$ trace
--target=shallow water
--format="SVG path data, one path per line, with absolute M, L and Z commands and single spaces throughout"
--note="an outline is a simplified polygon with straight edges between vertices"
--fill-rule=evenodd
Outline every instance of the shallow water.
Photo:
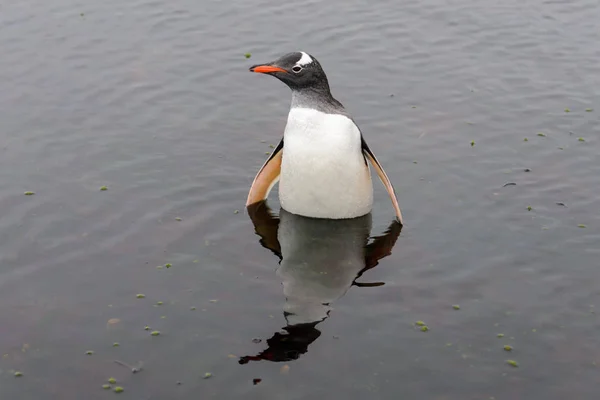
M 91 2 L 31 0 L 0 5 L 0 355 L 0 398 L 25 399 L 102 399 L 115 395 L 100 388 L 112 375 L 126 391 L 121 396 L 137 399 L 246 398 L 252 399 L 363 398 L 484 399 L 594 399 L 600 386 L 599 290 L 600 210 L 600 44 L 600 7 L 596 1 L 448 1 L 316 2 L 149 0 Z M 398 238 L 387 193 L 377 182 L 373 215 L 355 225 L 311 224 L 299 218 L 257 219 L 259 236 L 243 205 L 254 175 L 282 134 L 290 98 L 289 89 L 272 78 L 248 73 L 248 67 L 296 49 L 312 53 L 324 66 L 336 97 L 349 109 L 396 187 L 406 223 Z M 361 260 L 390 253 L 355 281 L 374 285 L 351 285 Z M 276 246 L 296 255 L 280 265 Z M 114 361 L 144 365 L 136 375 Z M 289 324 L 324 318 L 324 322 L 285 329 Z M 365 235 L 381 238 L 364 250 Z M 414 323 L 422 319 L 431 330 L 422 333 Z M 268 202 L 275 213 L 280 212 L 275 194 Z M 153 338 L 145 326 L 162 333 Z

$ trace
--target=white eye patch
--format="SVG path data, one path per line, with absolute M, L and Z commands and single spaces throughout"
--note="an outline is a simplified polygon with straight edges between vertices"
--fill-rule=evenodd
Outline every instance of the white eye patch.
M 313 60 L 308 54 L 304 52 L 299 52 L 303 55 L 297 63 L 297 65 L 304 66 L 313 62 Z

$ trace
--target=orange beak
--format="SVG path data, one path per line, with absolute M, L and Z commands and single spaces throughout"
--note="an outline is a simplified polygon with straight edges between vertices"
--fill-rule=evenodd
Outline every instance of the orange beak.
M 259 73 L 268 73 L 281 72 L 288 73 L 285 69 L 278 67 L 270 65 L 254 65 L 256 66 L 252 66 L 249 70 L 252 72 Z

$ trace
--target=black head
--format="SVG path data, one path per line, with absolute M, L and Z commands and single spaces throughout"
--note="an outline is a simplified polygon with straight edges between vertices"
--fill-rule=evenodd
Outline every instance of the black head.
M 327 78 L 319 62 L 312 56 L 304 52 L 289 53 L 270 63 L 255 65 L 250 68 L 251 72 L 263 73 L 274 76 L 288 85 L 293 90 L 311 89 L 329 92 L 329 87 Z

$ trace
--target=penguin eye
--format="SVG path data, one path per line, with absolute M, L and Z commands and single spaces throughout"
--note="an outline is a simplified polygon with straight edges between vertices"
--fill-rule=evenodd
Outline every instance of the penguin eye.
M 295 65 L 292 69 L 292 70 L 294 73 L 298 73 L 302 71 L 303 68 L 301 66 L 297 65 Z

